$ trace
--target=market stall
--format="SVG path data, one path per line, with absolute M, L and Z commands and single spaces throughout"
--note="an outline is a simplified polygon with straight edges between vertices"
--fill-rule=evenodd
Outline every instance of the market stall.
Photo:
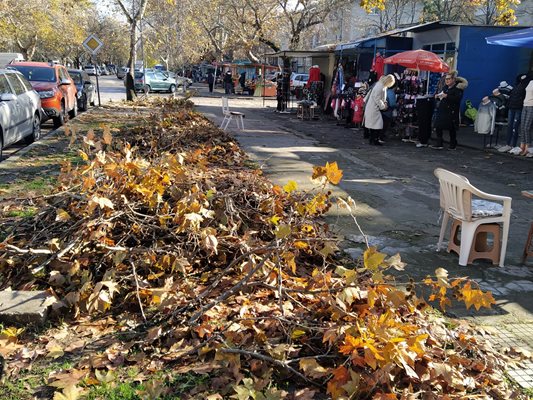
M 397 113 L 396 122 L 402 127 L 403 137 L 405 141 L 412 141 L 416 131 L 421 143 L 425 145 L 431 133 L 431 121 L 434 104 L 434 99 L 433 95 L 438 84 L 438 76 L 430 76 L 430 72 L 439 73 L 444 73 L 449 71 L 449 67 L 437 54 L 424 50 L 411 50 L 396 54 L 390 57 L 385 58 L 384 64 L 395 64 L 407 68 L 402 74 L 400 80 L 398 87 Z

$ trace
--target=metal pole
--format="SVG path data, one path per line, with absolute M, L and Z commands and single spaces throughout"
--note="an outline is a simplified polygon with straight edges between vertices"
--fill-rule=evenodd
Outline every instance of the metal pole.
M 98 98 L 98 103 L 100 108 L 101 106 L 101 101 L 99 85 L 99 81 L 98 76 L 99 76 L 98 71 L 98 65 L 96 59 L 96 57 L 93 57 L 93 64 L 95 68 L 96 78 L 96 83 Z

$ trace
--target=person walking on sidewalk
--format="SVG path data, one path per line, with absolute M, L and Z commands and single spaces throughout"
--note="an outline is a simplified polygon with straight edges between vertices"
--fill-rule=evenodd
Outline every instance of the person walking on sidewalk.
M 207 81 L 209 88 L 209 92 L 212 93 L 213 91 L 214 84 L 215 80 L 213 73 L 210 71 L 207 76 Z
M 459 109 L 464 89 L 469 85 L 465 78 L 457 77 L 457 71 L 451 71 L 445 75 L 445 85 L 442 91 L 434 96 L 440 100 L 437 109 L 434 125 L 437 137 L 437 144 L 430 147 L 437 149 L 443 149 L 443 131 L 447 130 L 450 136 L 449 149 L 454 150 L 457 145 L 456 133 L 459 122 Z
M 225 90 L 225 94 L 232 94 L 234 91 L 234 86 L 232 74 L 230 70 L 228 70 L 224 75 L 223 81 L 224 83 Z

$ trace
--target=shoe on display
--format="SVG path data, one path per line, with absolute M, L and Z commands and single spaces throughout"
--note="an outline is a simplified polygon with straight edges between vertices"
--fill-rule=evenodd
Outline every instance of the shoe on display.
M 428 147 L 430 147 L 430 148 L 438 150 L 441 150 L 445 147 L 436 145 L 432 145 Z
M 497 148 L 498 152 L 507 152 L 511 150 L 512 148 L 512 147 L 508 145 L 504 145 L 504 146 Z
M 508 151 L 509 153 L 515 155 L 519 155 L 522 151 L 523 150 L 519 147 L 515 147 Z
M 427 148 L 428 146 L 428 144 L 421 143 L 417 143 L 416 146 L 418 148 Z

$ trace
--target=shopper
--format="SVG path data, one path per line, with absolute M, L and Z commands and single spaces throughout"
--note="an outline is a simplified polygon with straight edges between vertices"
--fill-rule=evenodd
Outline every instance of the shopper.
M 209 92 L 212 93 L 213 91 L 214 84 L 215 80 L 214 76 L 212 72 L 209 72 L 207 76 L 207 81 L 209 88 Z
M 451 71 L 445 75 L 445 85 L 442 91 L 434 96 L 440 101 L 437 107 L 434 127 L 437 135 L 437 144 L 431 147 L 435 149 L 443 149 L 443 131 L 447 130 L 450 136 L 449 147 L 450 150 L 455 150 L 457 145 L 456 132 L 459 122 L 459 109 L 464 89 L 469 85 L 465 78 L 457 77 L 457 71 Z
M 383 119 L 381 111 L 385 111 L 387 108 L 387 89 L 393 86 L 395 82 L 395 79 L 393 75 L 386 75 L 381 78 L 372 88 L 365 98 L 364 127 L 368 129 L 369 133 L 369 143 L 373 145 L 379 145 L 383 144 L 379 140 L 380 135 L 383 128 Z
M 232 94 L 234 90 L 234 85 L 231 71 L 228 70 L 224 75 L 223 81 L 224 83 L 225 90 L 225 94 Z
M 533 153 L 528 152 L 531 141 L 531 135 L 533 128 L 533 79 L 528 84 L 525 90 L 525 96 L 523 104 L 522 114 L 522 118 L 520 130 L 521 136 L 521 144 L 520 146 L 522 151 L 519 155 L 526 156 L 533 156 Z
M 508 106 L 508 128 L 506 145 L 503 146 L 498 149 L 499 152 L 508 152 L 515 155 L 519 155 L 523 150 L 517 146 L 522 114 L 522 110 L 526 93 L 526 87 L 528 86 L 530 79 L 525 74 L 518 77 L 518 81 L 514 88 L 511 91 L 509 95 Z

